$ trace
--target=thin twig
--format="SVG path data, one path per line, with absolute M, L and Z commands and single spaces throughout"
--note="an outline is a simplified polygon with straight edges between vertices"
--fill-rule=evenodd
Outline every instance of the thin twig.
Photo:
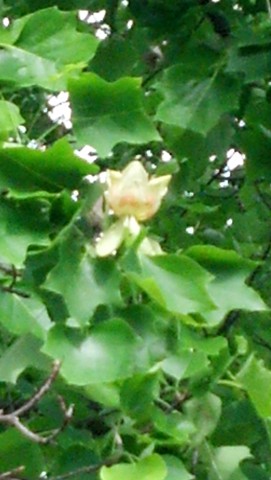
M 13 412 L 13 415 L 18 416 L 19 416 L 25 413 L 31 409 L 32 409 L 35 404 L 46 394 L 51 387 L 52 384 L 55 380 L 58 374 L 60 369 L 61 363 L 59 360 L 55 360 L 57 361 L 54 361 L 52 371 L 50 375 L 43 384 L 38 390 L 24 405 Z
M 0 480 L 7 480 L 13 477 L 13 478 L 24 471 L 25 467 L 22 465 L 12 470 L 5 472 L 1 474 L 0 475 Z
M 23 298 L 30 298 L 30 296 L 29 294 L 18 289 L 13 287 L 14 286 L 2 286 L 1 289 L 5 292 L 14 294 L 19 296 Z
M 21 422 L 19 418 L 13 414 L 8 414 L 4 415 L 0 415 L 0 423 L 5 423 L 16 428 L 22 435 L 35 443 L 43 444 L 48 443 L 47 437 L 43 437 L 33 432 L 24 425 Z
M 270 353 L 271 349 L 271 345 L 264 339 L 260 336 L 256 334 L 253 336 L 254 342 L 263 347 L 264 347 L 269 350 Z
M 96 464 L 78 468 L 78 469 L 72 471 L 48 478 L 48 480 L 64 480 L 70 478 L 74 476 L 80 475 L 88 473 L 94 473 L 104 466 L 109 466 L 113 465 L 117 463 L 120 457 L 120 453 L 114 457 L 103 462 L 98 463 Z
M 50 375 L 38 390 L 26 403 L 16 410 L 8 414 L 4 414 L 2 410 L 0 410 L 0 423 L 7 424 L 14 427 L 24 436 L 35 443 L 46 444 L 52 441 L 59 433 L 63 431 L 72 418 L 73 412 L 73 405 L 67 407 L 62 397 L 58 398 L 62 410 L 64 414 L 64 418 L 61 426 L 53 431 L 50 435 L 42 436 L 32 431 L 21 422 L 19 416 L 31 410 L 50 389 L 58 374 L 60 369 L 61 361 L 55 360 L 52 371 Z
M 3 263 L 0 262 L 0 271 L 2 271 L 4 273 L 13 277 L 16 276 L 16 277 L 21 276 L 22 276 L 22 272 L 20 270 L 16 269 L 14 265 L 7 265 Z
M 220 166 L 219 168 L 215 170 L 215 171 L 211 177 L 206 183 L 206 186 L 210 186 L 216 179 L 219 179 L 224 170 L 227 165 L 227 163 L 229 159 L 227 158 Z

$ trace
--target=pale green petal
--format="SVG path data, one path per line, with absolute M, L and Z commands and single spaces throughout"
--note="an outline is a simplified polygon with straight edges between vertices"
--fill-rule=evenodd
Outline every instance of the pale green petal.
M 168 185 L 171 179 L 171 175 L 164 175 L 166 176 L 155 177 L 157 178 L 152 178 L 149 182 L 149 186 L 152 190 L 152 192 L 156 194 L 159 199 L 162 199 L 165 195 L 166 194 L 168 189 Z
M 132 182 L 136 181 L 143 184 L 147 184 L 148 180 L 148 175 L 142 164 L 139 161 L 135 160 L 128 164 L 126 168 L 122 171 L 122 180 L 124 184 L 129 184 Z
M 131 216 L 130 217 L 126 217 L 124 221 L 124 225 L 126 229 L 132 237 L 136 237 L 139 235 L 141 228 L 135 217 Z
M 160 246 L 160 244 L 156 241 L 148 237 L 146 237 L 141 243 L 139 247 L 139 252 L 149 256 L 160 255 L 164 253 Z
M 125 233 L 124 220 L 122 219 L 111 225 L 111 226 L 96 243 L 95 249 L 97 256 L 104 257 L 113 254 L 119 247 L 124 239 Z

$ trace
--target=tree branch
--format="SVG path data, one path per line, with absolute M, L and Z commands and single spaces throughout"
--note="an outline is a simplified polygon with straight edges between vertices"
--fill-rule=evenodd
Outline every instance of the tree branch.
M 12 470 L 5 472 L 1 474 L 0 475 L 0 480 L 7 480 L 16 477 L 16 475 L 17 475 L 23 472 L 25 468 L 24 466 L 20 466 Z
M 56 378 L 59 372 L 61 364 L 57 359 L 53 364 L 52 372 L 35 394 L 23 405 L 13 412 L 5 415 L 1 409 L 0 412 L 0 423 L 7 424 L 14 427 L 24 436 L 35 443 L 44 444 L 51 442 L 59 433 L 63 431 L 72 418 L 74 405 L 67 407 L 62 397 L 58 397 L 61 409 L 64 415 L 64 418 L 61 426 L 53 431 L 49 436 L 42 436 L 32 431 L 21 422 L 19 417 L 32 409 L 49 390 Z
M 48 392 L 51 387 L 52 384 L 55 380 L 60 370 L 61 362 L 57 360 L 53 363 L 53 366 L 52 371 L 50 375 L 45 381 L 41 387 L 38 390 L 24 405 L 13 412 L 13 415 L 18 416 L 19 416 L 25 413 L 31 409 L 32 409 L 35 404 L 38 403 L 41 398 Z

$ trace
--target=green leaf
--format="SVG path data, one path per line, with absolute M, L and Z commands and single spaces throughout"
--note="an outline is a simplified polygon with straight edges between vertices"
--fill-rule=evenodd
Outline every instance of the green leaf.
M 92 384 L 85 387 L 85 391 L 88 397 L 97 402 L 107 407 L 115 408 L 119 408 L 120 404 L 120 399 L 119 388 L 115 384 L 105 383 L 101 383 L 97 384 Z
M 0 188 L 4 189 L 9 188 L 17 192 L 44 190 L 50 192 L 58 192 L 65 188 L 72 189 L 77 188 L 82 178 L 86 175 L 96 173 L 98 169 L 95 165 L 91 165 L 76 156 L 66 140 L 62 139 L 57 142 L 50 148 L 43 152 L 22 147 L 0 149 Z
M 0 55 L 0 81 L 21 87 L 36 85 L 52 90 L 65 89 L 66 80 L 69 75 L 81 69 L 94 55 L 98 42 L 93 35 L 76 32 L 76 19 L 74 13 L 64 13 L 54 7 L 33 13 L 24 20 L 18 19 L 11 28 L 16 32 L 10 34 L 8 39 L 4 32 L 2 40 L 0 35 L 1 48 Z M 9 44 L 10 39 L 14 41 L 13 45 Z
M 240 132 L 238 136 L 238 143 L 246 155 L 246 165 L 248 177 L 251 181 L 265 179 L 269 182 L 271 180 L 270 165 L 271 165 L 270 158 L 271 135 L 269 130 L 257 125 L 256 127 L 250 128 Z
M 242 399 L 238 398 L 232 402 L 225 402 L 219 422 L 215 431 L 212 436 L 212 440 L 215 445 L 234 445 L 238 440 L 238 443 L 245 444 L 249 446 L 254 445 L 262 439 L 264 435 L 264 428 L 262 423 L 262 419 L 258 416 L 256 411 L 251 402 L 246 398 Z
M 40 447 L 36 444 L 22 436 L 15 428 L 7 430 L 6 432 L 0 434 L 0 447 L 1 469 L 1 473 L 17 468 L 19 466 L 25 466 L 24 474 L 27 478 L 35 480 L 45 468 L 45 464 Z
M 55 359 L 60 359 L 62 363 L 61 373 L 68 383 L 76 385 L 88 385 L 94 383 L 106 383 L 129 377 L 133 372 L 135 368 L 136 351 L 138 343 L 134 334 L 125 322 L 120 320 L 111 320 L 92 328 L 90 335 L 85 335 L 81 334 L 75 329 L 70 329 L 59 326 L 55 327 L 49 331 L 48 338 L 42 351 Z
M 0 260 L 17 266 L 21 266 L 26 256 L 26 251 L 30 244 L 47 245 L 49 240 L 48 235 L 50 230 L 49 219 L 49 209 L 50 205 L 48 201 L 42 197 L 30 199 L 16 199 L 7 197 L 3 197 L 0 201 Z
M 166 413 L 156 407 L 152 414 L 152 420 L 157 431 L 165 437 L 170 439 L 178 445 L 187 444 L 194 433 L 196 428 L 194 424 L 191 420 L 186 418 L 184 415 L 177 411 Z
M 66 65 L 89 61 L 94 55 L 99 42 L 94 35 L 81 33 L 76 30 L 77 23 L 75 14 L 73 12 L 69 13 L 58 10 L 55 6 L 47 9 L 41 10 L 28 16 L 20 35 L 16 42 L 16 46 L 43 58 L 54 61 L 58 64 Z
M 245 476 L 242 472 L 239 466 L 240 462 L 246 458 L 250 457 L 250 453 L 249 449 L 245 446 L 226 446 L 215 449 L 211 456 L 211 460 L 209 480 L 246 480 Z
M 216 73 L 211 78 L 195 78 L 190 76 L 190 72 L 186 72 L 184 66 L 181 64 L 169 68 L 165 73 L 160 85 L 158 87 L 164 95 L 164 99 L 158 108 L 156 116 L 157 120 L 205 135 L 216 125 L 223 114 L 227 112 L 231 112 L 238 107 L 240 91 L 240 81 L 228 76 Z
M 10 132 L 16 132 L 17 127 L 23 123 L 24 123 L 24 120 L 20 114 L 19 108 L 14 104 L 8 101 L 0 100 L 0 137 L 2 138 L 6 136 Z
M 43 342 L 29 334 L 21 337 L 5 350 L 0 359 L 0 381 L 5 382 L 16 383 L 18 377 L 24 370 L 30 366 L 37 368 L 47 367 L 48 361 L 44 355 L 40 353 L 40 348 Z
M 243 366 L 236 378 L 247 392 L 251 401 L 256 409 L 259 415 L 264 418 L 271 416 L 271 404 L 270 400 L 271 396 L 271 371 L 267 369 L 264 365 L 263 360 L 258 360 L 252 355 Z
M 249 260 L 243 258 L 233 251 L 224 250 L 211 246 L 195 246 L 187 250 L 186 254 L 190 256 L 212 274 L 215 278 L 208 284 L 207 289 L 210 296 L 217 305 L 217 310 L 211 312 L 203 313 L 204 317 L 210 326 L 215 325 L 222 321 L 226 314 L 230 311 L 236 309 L 241 309 L 255 311 L 267 310 L 267 307 L 257 292 L 245 284 L 245 282 L 249 275 L 255 268 L 255 263 Z
M 270 45 L 269 45 L 264 48 L 260 45 L 258 48 L 254 46 L 243 48 L 237 48 L 235 47 L 230 51 L 228 59 L 228 64 L 226 68 L 227 72 L 232 73 L 242 72 L 245 76 L 245 82 L 256 82 L 269 77 L 269 68 L 271 60 Z
M 96 307 L 102 304 L 109 304 L 122 305 L 119 288 L 120 280 L 120 276 L 112 259 L 93 259 L 87 254 L 82 252 L 81 240 L 76 238 L 76 232 L 71 232 L 60 247 L 60 260 L 50 272 L 44 285 L 46 289 L 62 295 L 70 313 L 74 325 L 84 325 L 88 323 Z
M 159 395 L 159 380 L 157 376 L 158 375 L 151 374 L 147 375 L 138 375 L 126 380 L 123 385 L 120 394 L 122 408 L 128 415 L 140 421 L 148 421 L 151 415 L 153 400 Z
M 211 300 L 207 292 L 207 284 L 211 281 L 211 276 L 196 263 L 189 258 L 183 255 L 175 255 L 174 254 L 151 257 L 140 256 L 140 262 L 141 270 L 140 274 L 132 273 L 130 275 L 143 290 L 160 305 L 171 312 L 182 314 L 207 311 L 216 307 Z
M 141 99 L 140 84 L 140 80 L 133 78 L 122 78 L 113 83 L 109 83 L 94 74 L 89 73 L 81 75 L 80 79 L 71 79 L 69 86 L 73 116 L 73 122 L 76 135 L 80 144 L 89 144 L 93 146 L 101 157 L 107 156 L 115 145 L 121 142 L 126 142 L 134 144 L 148 143 L 152 141 L 159 141 L 160 137 L 158 133 L 144 111 Z
M 54 460 L 52 470 L 52 475 L 57 476 L 64 476 L 75 470 L 80 470 L 81 468 L 88 467 L 91 465 L 99 463 L 99 458 L 88 445 L 87 439 L 82 434 L 82 439 L 78 436 L 77 442 L 82 443 L 67 447 L 65 444 L 65 449 L 58 448 L 59 454 L 54 454 Z M 97 480 L 97 475 L 90 473 L 76 473 L 75 478 L 78 480 Z
M 45 307 L 43 303 L 32 295 L 30 298 L 24 298 L 18 295 L 7 292 L 0 291 L 0 321 L 6 330 L 16 335 L 26 334 L 30 332 L 38 338 L 41 339 L 45 339 L 47 332 L 52 325 Z
M 91 63 L 91 71 L 92 71 L 107 81 L 112 82 L 124 76 L 129 76 L 132 72 L 133 68 L 138 60 L 138 56 L 133 44 L 128 38 L 123 38 L 120 36 L 111 36 L 102 42 L 101 42 L 94 58 Z
M 186 469 L 183 463 L 179 458 L 175 457 L 172 455 L 163 455 L 162 457 L 166 464 L 166 465 L 168 472 L 166 477 L 165 480 L 191 480 L 195 477 L 189 473 Z
M 202 352 L 195 351 L 191 348 L 187 350 L 180 350 L 177 354 L 173 355 L 168 355 L 161 363 L 161 367 L 165 373 L 171 376 L 179 381 L 179 380 L 191 377 L 198 374 L 203 371 L 208 367 L 209 363 L 207 356 Z
M 209 356 L 214 356 L 218 355 L 221 351 L 227 347 L 227 341 L 224 337 L 220 336 L 210 337 L 206 337 L 198 332 L 192 330 L 184 325 L 182 325 L 181 332 L 182 344 L 182 348 L 189 350 L 193 349 L 204 353 Z
M 150 456 L 145 458 L 134 464 L 121 464 L 110 467 L 102 467 L 100 472 L 100 476 L 101 480 L 163 480 L 166 478 L 167 472 L 166 466 L 162 458 L 158 454 L 154 454 Z
M 201 444 L 205 437 L 209 436 L 215 429 L 219 420 L 221 413 L 221 399 L 217 396 L 209 392 L 208 393 L 198 398 L 194 398 L 189 400 L 185 403 L 184 410 L 188 417 L 196 426 L 197 430 L 193 439 L 193 443 L 197 445 Z

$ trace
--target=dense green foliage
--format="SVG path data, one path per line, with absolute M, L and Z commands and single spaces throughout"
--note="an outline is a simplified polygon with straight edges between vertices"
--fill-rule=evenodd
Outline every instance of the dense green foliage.
M 125 0 L 1 0 L 0 66 L 0 409 L 0 475 L 34 478 L 91 480 L 268 480 L 271 476 L 271 320 L 270 316 L 271 244 L 271 6 L 269 0 Z M 172 175 L 167 194 L 157 214 L 142 224 L 140 235 L 126 239 L 115 254 L 99 258 L 94 250 L 98 236 L 116 220 L 101 203 L 104 187 L 98 172 L 121 170 L 136 158 L 151 175 Z M 54 119 L 53 100 L 62 91 L 69 93 L 72 126 Z M 143 254 L 139 247 L 147 236 L 159 242 L 164 254 L 150 256 Z M 95 148 L 97 155 L 90 153 L 88 162 L 75 153 L 85 145 Z M 35 393 L 42 384 L 48 391 Z

